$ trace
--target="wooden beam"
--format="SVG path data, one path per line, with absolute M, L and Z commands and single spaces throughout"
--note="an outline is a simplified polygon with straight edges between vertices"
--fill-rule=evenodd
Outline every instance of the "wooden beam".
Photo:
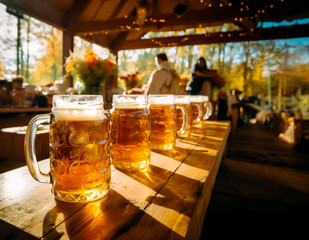
M 117 46 L 115 46 L 115 51 L 125 50 L 142 49 L 149 48 L 172 47 L 192 45 L 200 45 L 207 44 L 236 42 L 249 41 L 269 40 L 280 39 L 296 38 L 303 37 L 309 37 L 309 24 L 304 25 L 299 25 L 283 27 L 268 28 L 262 29 L 256 29 L 252 32 L 235 31 L 229 32 L 213 33 L 192 35 L 161 38 L 157 38 L 136 40 L 131 40 L 119 42 Z
M 41 21 L 60 29 L 63 30 L 65 29 L 65 12 L 59 10 L 51 6 L 47 3 L 45 1 L 37 0 L 26 1 L 24 0 L 0 0 L 1 3 L 20 12 L 28 15 Z
M 158 25 L 157 21 L 161 19 L 164 20 L 163 26 L 176 26 L 180 25 L 195 26 L 197 27 L 201 24 L 209 24 L 213 25 L 213 22 L 217 22 L 219 26 L 220 25 L 226 22 L 232 21 L 236 16 L 239 17 L 240 15 L 237 10 L 236 12 L 229 7 L 223 7 L 219 9 L 212 9 L 196 10 L 188 12 L 181 18 L 177 18 L 176 14 L 166 14 L 162 15 L 158 18 L 147 17 L 147 20 L 142 27 L 144 31 L 145 30 L 157 29 Z M 140 26 L 136 23 L 134 26 L 133 22 L 136 20 L 136 16 L 131 16 L 127 18 L 116 19 L 105 21 L 98 21 L 81 23 L 76 21 L 74 26 L 72 26 L 72 30 L 77 34 L 101 32 L 104 31 L 123 30 L 128 31 L 128 28 L 125 26 L 129 26 L 133 29 Z
M 120 1 L 117 8 L 115 10 L 112 14 L 110 18 L 112 19 L 117 18 L 118 14 L 121 12 L 128 0 L 120 0 Z
M 63 45 L 62 52 L 63 52 L 62 56 L 63 76 L 66 73 L 65 68 L 65 62 L 67 57 L 69 57 L 70 53 L 70 51 L 73 51 L 74 47 L 74 36 L 71 32 L 65 31 L 63 31 Z
M 66 17 L 66 26 L 69 31 L 71 31 L 72 26 L 73 26 L 88 6 L 90 5 L 91 1 L 85 0 L 75 0 L 74 4 L 73 5 L 69 11 L 67 12 Z
M 275 7 L 266 9 L 262 12 L 258 13 L 259 12 L 240 11 L 238 6 L 213 7 L 197 10 L 188 11 L 179 19 L 174 13 L 159 15 L 161 16 L 147 16 L 147 22 L 141 27 L 146 31 L 152 31 L 158 29 L 158 20 L 163 20 L 164 22 L 159 24 L 166 29 L 169 27 L 182 26 L 185 28 L 199 27 L 200 25 L 204 26 L 211 26 L 220 25 L 242 19 L 244 21 L 249 19 L 253 21 L 255 20 L 251 18 L 257 18 L 263 21 L 280 21 L 289 17 L 294 17 L 302 13 L 309 8 L 309 2 L 304 2 L 300 5 L 290 1 L 287 1 Z M 135 15 L 127 18 L 115 19 L 105 21 L 83 22 L 76 22 L 72 29 L 76 34 L 91 33 L 106 31 L 117 31 L 121 30 L 126 31 L 130 31 L 136 27 L 140 27 L 136 22 L 135 26 L 133 23 L 136 19 Z M 150 21 L 150 19 L 154 19 L 156 21 Z M 132 28 L 127 28 L 128 25 Z

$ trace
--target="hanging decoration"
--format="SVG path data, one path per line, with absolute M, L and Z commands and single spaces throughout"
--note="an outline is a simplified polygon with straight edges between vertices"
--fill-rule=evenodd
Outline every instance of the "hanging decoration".
M 140 0 L 137 7 L 137 22 L 140 26 L 144 25 L 146 16 L 147 14 L 147 10 L 148 2 L 145 0 Z

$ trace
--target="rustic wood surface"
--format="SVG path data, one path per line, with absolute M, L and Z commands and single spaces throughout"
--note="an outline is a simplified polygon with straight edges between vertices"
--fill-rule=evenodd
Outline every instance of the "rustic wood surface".
M 25 162 L 24 147 L 25 132 L 5 132 L 2 128 L 2 132 L 0 128 L 0 158 L 11 159 L 17 160 L 20 161 Z M 48 132 L 44 131 L 38 131 L 36 137 L 36 147 L 35 145 L 37 159 L 39 160 L 46 159 L 49 155 L 49 136 Z
M 112 176 L 111 189 L 107 195 L 100 200 L 85 204 L 78 204 L 66 203 L 55 200 L 51 194 L 49 185 L 36 182 L 30 175 L 26 166 L 0 175 L 0 239 L 14 236 L 24 239 L 40 238 L 47 239 L 199 239 L 212 190 L 230 131 L 230 122 L 207 121 L 203 129 L 193 129 L 191 136 L 187 138 L 178 138 L 174 151 L 153 151 L 150 165 L 146 170 L 131 172 L 112 168 Z M 44 172 L 49 172 L 49 160 L 44 160 L 39 162 Z
M 38 107 L 31 107 L 33 108 L 27 107 L 23 107 L 25 108 L 0 108 L 0 113 L 20 113 L 37 112 L 50 112 L 51 110 L 51 108 L 49 107 L 40 108 Z

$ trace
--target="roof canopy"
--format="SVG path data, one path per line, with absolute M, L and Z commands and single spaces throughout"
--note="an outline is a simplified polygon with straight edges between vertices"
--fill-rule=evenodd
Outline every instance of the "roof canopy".
M 64 36 L 77 36 L 109 49 L 115 53 L 121 50 L 173 46 L 244 41 L 304 37 L 309 36 L 309 25 L 298 25 L 265 29 L 259 26 L 260 22 L 275 22 L 297 20 L 309 17 L 309 0 L 203 0 L 0 0 L 3 3 L 9 7 L 54 26 L 64 31 Z M 208 33 L 174 37 L 144 39 L 143 36 L 149 32 L 183 31 L 192 28 L 215 26 L 222 26 L 227 23 L 231 23 L 237 26 L 236 30 L 228 32 Z

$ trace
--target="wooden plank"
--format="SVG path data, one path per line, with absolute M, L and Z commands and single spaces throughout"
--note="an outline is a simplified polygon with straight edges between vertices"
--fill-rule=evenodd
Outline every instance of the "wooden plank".
M 55 228 L 55 232 L 65 232 L 67 239 L 76 238 L 83 238 L 90 235 L 95 236 L 101 239 L 106 239 L 114 238 L 124 232 L 138 221 L 143 214 L 144 210 L 172 175 L 177 168 L 181 165 L 182 159 L 186 158 L 190 151 L 195 145 L 193 141 L 191 144 L 186 143 L 186 148 L 170 151 L 165 156 L 163 151 L 152 152 L 150 166 L 146 170 L 133 172 L 122 170 L 113 169 L 112 174 L 112 181 L 111 185 L 112 189 L 101 201 L 89 204 L 71 218 Z M 202 139 L 203 134 L 192 134 L 192 141 Z M 93 218 L 94 207 L 96 210 L 97 217 L 101 221 L 89 220 Z M 88 222 L 87 226 L 84 223 L 86 218 Z M 77 225 L 82 227 L 75 230 Z M 53 231 L 49 234 L 55 234 Z M 100 206 L 99 208 L 92 205 Z
M 258 41 L 262 40 L 283 39 L 305 37 L 309 37 L 309 24 L 304 25 L 298 25 L 281 27 L 277 27 L 261 29 L 256 29 L 252 32 L 237 31 L 213 33 L 191 35 L 185 36 L 179 36 L 173 37 L 144 39 L 134 40 L 126 40 L 119 42 L 117 46 L 115 46 L 115 51 L 137 49 L 178 46 L 197 45 L 219 43 L 239 42 L 246 41 Z
M 26 107 L 24 108 L 0 108 L 0 113 L 20 113 L 37 112 L 50 112 L 51 110 L 51 108 L 50 107 L 38 108 L 39 107 L 35 108 L 30 108 Z
M 67 31 L 63 31 L 62 51 L 62 70 L 63 76 L 66 72 L 65 67 L 66 59 L 70 56 L 70 52 L 73 52 L 74 48 L 74 36 L 71 32 Z
M 54 7 L 44 1 L 38 0 L 24 1 L 26 0 L 0 0 L 0 2 L 4 4 L 9 7 L 10 7 L 37 19 L 41 21 L 51 25 L 62 30 L 66 29 L 65 28 L 65 20 L 66 22 L 65 12 L 61 11 L 61 10 Z
M 127 232 L 121 235 L 118 239 L 133 239 L 135 235 L 142 239 L 199 239 L 203 223 L 204 218 L 208 205 L 217 172 L 219 167 L 223 152 L 230 130 L 230 125 L 225 123 L 219 132 L 213 130 L 218 128 L 214 127 L 210 124 L 206 124 L 206 129 L 205 136 L 209 136 L 214 138 L 209 138 L 203 137 L 194 148 L 193 150 L 171 177 L 167 183 L 158 193 L 145 210 L 144 214 L 138 223 L 130 228 Z M 221 151 L 217 154 L 212 154 L 218 150 Z
M 1 201 L 0 210 L 0 219 L 15 226 L 16 227 L 36 237 L 42 237 L 43 223 L 46 220 L 46 212 L 48 212 L 52 209 L 58 209 L 57 204 L 50 191 L 50 186 L 47 184 L 43 184 L 36 181 L 32 178 L 27 167 L 23 167 L 0 175 L 0 197 Z M 64 220 L 64 216 L 73 214 L 74 212 L 79 210 L 84 204 L 66 204 L 70 206 L 63 209 L 63 214 L 56 219 L 58 224 Z M 45 160 L 38 163 L 42 166 L 42 171 L 47 172 L 49 171 L 49 160 Z
M 0 175 L 0 219 L 36 237 L 43 237 L 47 239 L 87 239 L 91 238 L 98 239 L 109 239 L 114 238 L 125 239 L 129 238 L 140 239 L 183 239 L 186 235 L 192 217 L 202 218 L 196 208 L 198 202 L 207 199 L 203 195 L 203 186 L 208 186 L 205 182 L 212 186 L 217 171 L 213 165 L 219 165 L 220 156 L 217 152 L 220 147 L 223 151 L 225 146 L 223 132 L 228 135 L 229 124 L 210 123 L 205 126 L 207 130 L 195 129 L 189 138 L 178 139 L 176 147 L 173 151 L 152 151 L 150 167 L 144 170 L 132 172 L 112 168 L 112 176 L 111 189 L 105 197 L 98 201 L 86 204 L 74 204 L 57 201 L 51 195 L 48 184 L 41 184 L 32 179 L 26 167 L 9 172 Z M 48 159 L 40 162 L 45 172 L 49 169 Z M 211 187 L 207 187 L 206 196 L 210 197 Z M 202 207 L 207 209 L 207 204 Z
M 196 28 L 200 26 L 206 27 L 211 26 L 219 26 L 225 23 L 238 23 L 242 24 L 244 21 L 249 19 L 256 24 L 252 25 L 255 28 L 259 18 L 262 16 L 264 22 L 278 21 L 290 17 L 292 18 L 302 13 L 304 9 L 308 9 L 309 3 L 304 1 L 300 4 L 296 4 L 292 1 L 285 1 L 284 3 L 272 8 L 264 9 L 263 14 L 257 14 L 252 11 L 240 11 L 240 6 L 233 5 L 220 7 L 219 5 L 204 8 L 196 10 L 189 10 L 180 18 L 173 13 L 158 15 L 156 9 L 156 2 L 154 2 L 152 8 L 153 12 L 147 16 L 147 19 L 142 27 L 146 31 L 172 31 L 181 25 L 181 31 L 190 28 Z M 72 25 L 72 30 L 77 34 L 92 33 L 104 31 L 123 31 L 121 30 L 129 31 L 125 26 L 129 26 L 133 29 L 140 26 L 137 23 L 133 24 L 136 19 L 135 15 L 126 18 L 110 19 L 103 21 L 76 21 L 74 25 Z M 164 20 L 159 24 L 158 26 L 158 20 Z
M 158 20 L 163 19 L 165 20 L 163 26 L 168 27 L 173 27 L 179 25 L 192 25 L 198 27 L 199 24 L 207 24 L 213 26 L 215 21 L 219 25 L 225 22 L 231 21 L 236 17 L 240 17 L 241 13 L 232 11 L 230 7 L 224 7 L 222 8 L 212 9 L 194 10 L 187 13 L 180 19 L 173 13 L 167 14 L 163 14 L 159 16 L 147 16 L 147 20 L 142 27 L 143 29 L 148 31 L 158 29 L 158 25 L 157 21 L 150 21 L 150 19 Z M 121 25 L 125 30 L 125 26 L 138 27 L 140 26 L 136 23 L 135 25 L 132 23 L 136 20 L 136 16 L 129 16 L 126 18 L 121 18 L 104 21 L 80 22 L 76 22 L 72 29 L 76 34 L 86 33 L 97 32 L 105 31 L 122 30 Z

